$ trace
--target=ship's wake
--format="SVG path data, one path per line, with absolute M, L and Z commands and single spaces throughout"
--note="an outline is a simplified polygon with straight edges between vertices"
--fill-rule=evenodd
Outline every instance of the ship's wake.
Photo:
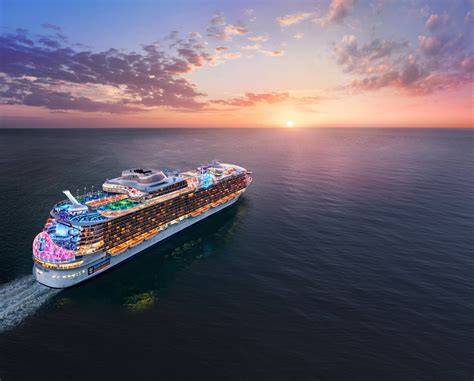
M 19 324 L 26 318 L 31 315 L 36 311 L 50 298 L 60 291 L 59 289 L 53 289 L 40 284 L 30 275 L 15 280 L 4 285 L 0 286 L 0 332 L 10 329 Z

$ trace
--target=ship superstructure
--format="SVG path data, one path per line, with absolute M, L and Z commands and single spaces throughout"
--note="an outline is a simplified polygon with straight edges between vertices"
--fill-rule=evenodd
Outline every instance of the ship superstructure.
M 102 190 L 78 196 L 73 196 L 69 190 L 63 191 L 67 198 L 54 206 L 42 232 L 37 235 L 33 242 L 33 274 L 39 282 L 51 287 L 60 288 L 69 287 L 92 277 L 131 257 L 146 248 L 230 205 L 237 200 L 251 182 L 250 172 L 240 166 L 215 162 L 186 172 L 137 168 L 124 170 L 120 177 L 107 180 L 102 184 Z

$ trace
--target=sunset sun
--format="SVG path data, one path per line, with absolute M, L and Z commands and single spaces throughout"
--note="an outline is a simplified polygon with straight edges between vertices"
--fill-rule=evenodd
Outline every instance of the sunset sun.
M 292 128 L 294 126 L 294 122 L 291 120 L 287 120 L 285 124 L 286 127 L 288 128 Z

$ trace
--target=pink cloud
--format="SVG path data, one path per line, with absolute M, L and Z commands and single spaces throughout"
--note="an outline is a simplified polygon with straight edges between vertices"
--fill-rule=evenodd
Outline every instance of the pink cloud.
M 409 44 L 377 39 L 360 46 L 355 36 L 346 34 L 334 50 L 337 63 L 348 73 L 355 77 L 347 88 L 358 91 L 370 91 L 385 88 L 392 88 L 400 90 L 409 95 L 425 95 L 438 91 L 452 89 L 473 83 L 474 60 L 471 55 L 465 52 L 466 48 L 465 38 L 461 35 L 455 36 L 437 35 L 419 36 L 419 50 L 414 52 Z
M 353 80 L 349 87 L 354 90 L 361 91 L 377 90 L 390 87 L 398 89 L 409 95 L 420 96 L 430 94 L 437 91 L 443 91 L 455 89 L 473 82 L 472 81 L 472 73 L 474 66 L 469 59 L 468 59 L 459 64 L 464 67 L 462 71 L 454 72 L 431 72 L 427 71 L 418 63 L 412 60 L 407 62 L 399 69 L 384 72 L 380 74 L 359 79 Z
M 473 73 L 474 71 L 474 58 L 469 56 L 464 56 L 466 57 L 461 57 L 458 63 L 458 64 L 461 69 L 462 70 L 467 73 Z
M 332 23 L 341 24 L 346 17 L 350 14 L 354 5 L 354 0 L 332 0 L 329 6 L 327 13 L 323 16 L 319 18 L 314 19 L 314 21 L 324 27 L 325 27 Z
M 345 35 L 340 42 L 334 49 L 334 53 L 338 64 L 347 72 L 352 72 L 362 74 L 373 72 L 385 67 L 390 67 L 390 63 L 386 61 L 393 53 L 402 51 L 408 45 L 405 43 L 399 43 L 389 40 L 385 40 L 375 39 L 367 43 L 360 46 L 357 39 L 354 35 Z
M 422 52 L 429 55 L 434 55 L 438 54 L 446 43 L 446 40 L 438 36 L 429 36 L 420 35 L 418 38 L 419 45 Z
M 449 21 L 449 17 L 446 13 L 441 15 L 435 14 L 431 14 L 427 20 L 425 24 L 426 28 L 429 30 L 435 30 L 441 28 L 441 27 L 446 25 Z

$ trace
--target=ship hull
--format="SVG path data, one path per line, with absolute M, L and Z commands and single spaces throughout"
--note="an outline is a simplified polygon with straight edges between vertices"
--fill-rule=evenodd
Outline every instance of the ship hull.
M 235 203 L 240 197 L 240 195 L 226 203 L 217 206 L 195 217 L 188 218 L 180 222 L 169 227 L 150 239 L 139 244 L 116 256 L 111 256 L 104 253 L 95 260 L 84 265 L 70 270 L 57 270 L 44 268 L 35 264 L 33 267 L 33 275 L 39 283 L 52 288 L 65 288 L 73 286 L 90 279 L 133 257 L 142 251 L 173 235 L 221 210 Z

